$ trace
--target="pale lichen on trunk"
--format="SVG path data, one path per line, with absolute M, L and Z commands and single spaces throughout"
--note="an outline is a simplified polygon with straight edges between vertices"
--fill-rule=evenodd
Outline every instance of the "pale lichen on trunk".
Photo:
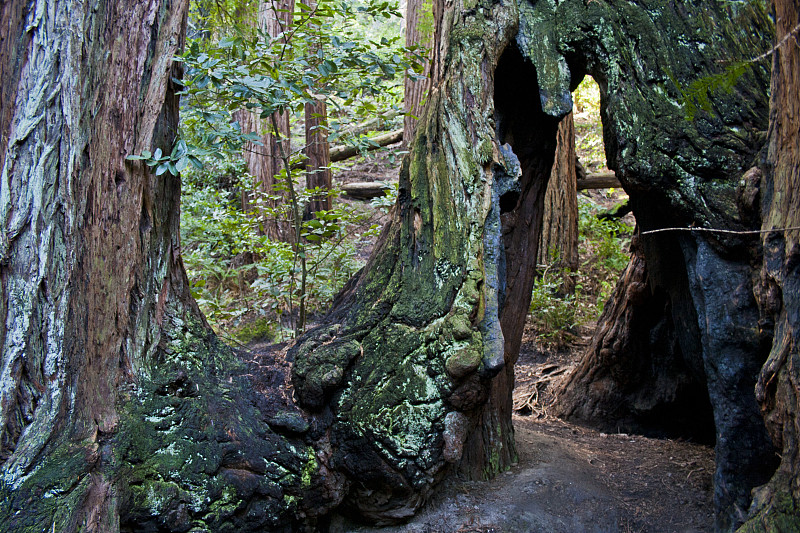
M 3 360 L 0 385 L 3 476 L 0 528 L 113 531 L 120 529 L 246 531 L 310 528 L 339 504 L 379 524 L 403 519 L 418 509 L 450 466 L 471 477 L 488 477 L 507 467 L 515 457 L 510 411 L 513 372 L 533 283 L 546 184 L 553 164 L 559 119 L 570 111 L 569 90 L 589 71 L 604 87 L 603 113 L 610 161 L 630 195 L 642 229 L 690 222 L 735 228 L 754 222 L 737 212 L 738 178 L 757 153 L 758 128 L 765 123 L 764 70 L 756 67 L 731 95 L 712 98 L 717 114 L 686 122 L 679 104 L 681 83 L 718 67 L 717 59 L 745 57 L 767 37 L 742 30 L 748 24 L 769 28 L 765 13 L 757 7 L 694 1 L 700 15 L 690 18 L 678 4 L 574 1 L 534 3 L 457 2 L 437 19 L 432 78 L 435 85 L 400 175 L 399 203 L 368 264 L 339 297 L 326 321 L 284 354 L 254 356 L 246 362 L 215 339 L 190 298 L 178 251 L 178 179 L 123 162 L 124 155 L 158 147 L 169 152 L 175 135 L 177 104 L 169 78 L 178 74 L 168 59 L 179 45 L 187 2 L 142 1 L 132 5 L 38 2 L 28 11 L 3 7 L 3 27 L 26 17 L 25 30 L 0 46 L 0 66 L 17 84 L 15 116 L 0 113 L 3 171 L 0 192 Z M 681 257 L 683 302 L 693 304 L 698 365 L 711 373 L 729 347 L 723 336 L 753 315 L 744 267 L 734 264 L 736 276 L 710 287 L 715 265 L 736 263 L 727 252 L 748 248 L 737 240 L 673 239 Z M 725 523 L 747 488 L 727 463 L 716 476 L 736 491 L 717 500 Z M 728 321 L 730 309 L 714 304 L 735 280 L 743 313 Z M 718 421 L 731 398 L 720 381 L 710 387 Z M 720 314 L 726 328 L 705 328 L 704 319 Z

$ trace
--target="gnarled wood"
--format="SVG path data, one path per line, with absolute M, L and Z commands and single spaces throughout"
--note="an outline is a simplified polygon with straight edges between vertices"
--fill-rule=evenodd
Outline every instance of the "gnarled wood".
M 749 181 L 756 184 L 761 178 L 761 191 L 764 196 L 762 229 L 776 231 L 765 233 L 762 238 L 764 253 L 761 275 L 756 292 L 762 314 L 758 327 L 775 331 L 769 356 L 758 377 L 756 394 L 773 441 L 781 450 L 780 465 L 769 483 L 757 490 L 751 510 L 751 518 L 740 530 L 746 532 L 789 531 L 800 529 L 800 400 L 800 317 L 800 272 L 798 268 L 800 231 L 781 229 L 800 226 L 800 208 L 797 195 L 800 185 L 800 50 L 797 44 L 800 12 L 796 1 L 774 0 L 777 27 L 776 46 L 773 57 L 768 163 L 762 172 L 754 173 Z

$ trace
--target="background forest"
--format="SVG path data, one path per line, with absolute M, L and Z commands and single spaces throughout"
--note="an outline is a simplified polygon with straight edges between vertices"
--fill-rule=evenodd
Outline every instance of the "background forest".
M 184 69 L 180 141 L 172 154 L 142 154 L 156 172 L 180 172 L 183 182 L 181 224 L 182 253 L 195 297 L 216 332 L 234 343 L 283 341 L 293 336 L 327 309 L 342 285 L 364 264 L 397 197 L 397 177 L 407 141 L 400 134 L 405 122 L 415 121 L 412 106 L 404 106 L 404 79 L 425 86 L 425 68 L 432 36 L 431 2 L 421 4 L 414 35 L 417 44 L 405 38 L 407 5 L 385 2 L 345 2 L 324 0 L 312 5 L 274 2 L 259 9 L 259 2 L 192 2 L 189 41 L 183 59 Z M 626 199 L 621 188 L 579 193 L 580 268 L 572 270 L 562 266 L 554 248 L 539 267 L 541 275 L 534 288 L 531 310 L 538 337 L 545 345 L 559 347 L 572 337 L 578 325 L 595 321 L 627 261 L 632 218 L 597 217 Z M 575 92 L 577 153 L 588 173 L 606 170 L 600 119 L 600 87 L 588 76 Z M 346 195 L 341 187 L 353 182 L 384 185 L 384 193 L 367 201 Z M 310 163 L 309 146 L 326 143 L 327 158 Z M 572 278 L 574 290 L 562 291 L 564 277 Z M 327 110 L 306 112 L 322 99 Z M 313 177 L 322 169 L 328 178 L 316 184 Z M 269 20 L 285 21 L 270 33 Z M 281 115 L 283 124 L 269 120 Z

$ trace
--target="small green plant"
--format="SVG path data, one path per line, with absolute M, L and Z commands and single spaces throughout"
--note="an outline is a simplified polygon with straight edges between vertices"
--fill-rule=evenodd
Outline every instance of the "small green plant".
M 569 272 L 557 272 L 546 268 L 534 283 L 530 308 L 531 317 L 537 331 L 537 337 L 539 341 L 546 345 L 557 347 L 564 345 L 572 337 L 574 330 L 580 323 L 577 303 L 581 297 L 580 291 L 565 295 L 560 293 L 563 278 Z
M 399 188 L 399 183 L 396 182 L 389 185 L 385 195 L 374 198 L 370 201 L 372 206 L 385 212 L 387 212 L 396 204 Z
M 620 219 L 603 220 L 597 217 L 604 209 L 587 197 L 579 195 L 579 246 L 582 250 L 584 258 L 580 267 L 579 283 L 581 284 L 588 299 L 583 313 L 587 320 L 596 319 L 602 311 L 605 303 L 612 293 L 621 273 L 628 264 L 630 257 L 629 251 L 630 239 L 634 228 Z
M 546 267 L 534 283 L 530 308 L 531 318 L 536 330 L 537 340 L 546 347 L 559 348 L 570 342 L 578 326 L 596 320 L 602 312 L 605 303 L 612 294 L 621 273 L 630 260 L 628 250 L 633 227 L 619 220 L 602 220 L 597 217 L 604 209 L 585 196 L 579 194 L 579 246 L 582 260 L 577 272 L 561 271 Z M 568 276 L 576 282 L 573 294 L 565 294 L 563 290 L 563 279 Z M 557 251 L 550 251 L 554 265 L 557 259 Z
M 253 327 L 247 327 L 248 322 L 270 322 L 273 328 L 267 333 L 276 341 L 292 335 L 291 325 L 296 322 L 296 303 L 302 300 L 311 314 L 324 310 L 344 283 L 362 265 L 357 261 L 351 237 L 363 216 L 340 208 L 319 213 L 317 217 L 302 223 L 303 252 L 307 268 L 306 285 L 304 289 L 297 282 L 301 273 L 296 250 L 292 243 L 270 240 L 261 230 L 264 216 L 287 216 L 282 210 L 242 212 L 238 200 L 243 192 L 253 195 L 263 194 L 255 189 L 252 178 L 245 174 L 242 160 L 223 163 L 206 160 L 202 170 L 190 169 L 183 174 L 184 183 L 181 224 L 184 262 L 191 282 L 192 293 L 211 324 L 219 331 L 232 331 L 243 342 L 254 339 Z M 310 190 L 304 196 L 304 200 L 320 191 Z M 220 188 L 219 183 L 225 183 L 227 188 Z

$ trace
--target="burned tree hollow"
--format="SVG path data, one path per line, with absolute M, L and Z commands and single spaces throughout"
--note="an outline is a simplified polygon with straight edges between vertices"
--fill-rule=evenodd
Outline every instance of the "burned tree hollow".
M 784 469 L 797 468 L 793 390 L 797 372 L 783 364 L 794 353 L 797 301 L 770 288 L 796 272 L 795 249 L 773 250 L 777 240 L 685 233 L 650 238 L 645 231 L 667 227 L 750 230 L 761 226 L 759 193 L 772 193 L 755 172 L 768 123 L 768 70 L 756 62 L 728 91 L 712 92 L 687 121 L 684 89 L 698 78 L 719 75 L 722 63 L 748 60 L 771 47 L 772 23 L 761 2 L 663 1 L 453 2 L 437 18 L 431 92 L 400 172 L 398 204 L 365 268 L 345 286 L 328 316 L 284 353 L 256 356 L 238 353 L 218 342 L 193 302 L 179 253 L 178 224 L 180 179 L 123 159 L 126 154 L 172 149 L 179 105 L 171 79 L 181 76 L 171 59 L 183 41 L 188 1 L 85 4 L 56 0 L 27 13 L 21 1 L 1 11 L 3 27 L 16 28 L 14 38 L 0 41 L 0 72 L 4 73 L 0 134 L 4 179 L 0 199 L 4 262 L 0 262 L 2 373 L 0 393 L 1 526 L 12 530 L 107 531 L 284 531 L 324 529 L 327 515 L 337 508 L 378 524 L 402 521 L 417 511 L 444 477 L 453 472 L 484 479 L 505 469 L 516 458 L 511 413 L 513 373 L 533 282 L 545 191 L 553 163 L 558 123 L 572 110 L 570 91 L 589 72 L 603 88 L 602 116 L 609 163 L 628 194 L 643 236 L 590 351 L 563 391 L 559 405 L 565 416 L 629 419 L 645 428 L 667 418 L 681 426 L 684 407 L 698 400 L 705 421 L 713 416 L 717 458 L 715 485 L 718 530 L 733 530 L 747 515 L 751 489 L 770 478 L 773 451 L 752 390 L 774 339 L 778 339 L 759 388 L 775 439 L 784 438 Z M 787 263 L 766 265 L 758 304 L 753 295 L 753 266 L 766 256 L 778 261 L 785 256 Z M 764 497 L 796 497 L 784 471 Z M 763 498 L 760 519 L 768 523 L 774 508 Z

